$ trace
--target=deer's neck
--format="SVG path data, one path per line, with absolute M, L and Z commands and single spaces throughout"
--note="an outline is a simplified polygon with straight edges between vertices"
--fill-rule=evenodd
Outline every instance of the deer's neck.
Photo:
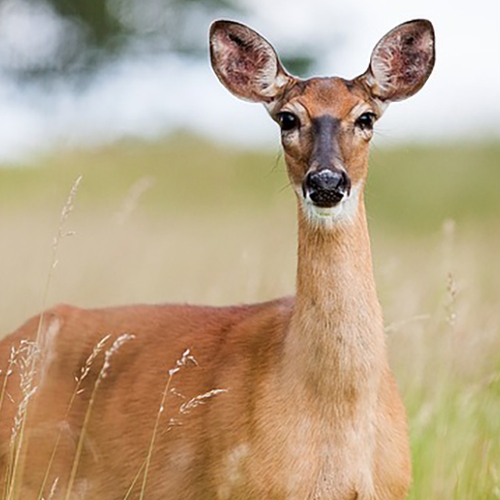
M 363 201 L 361 196 L 356 214 L 350 222 L 328 229 L 311 226 L 299 208 L 298 266 L 295 307 L 292 317 L 285 347 L 285 365 L 290 367 L 289 380 L 294 380 L 307 390 L 326 396 L 340 409 L 339 402 L 361 400 L 364 394 L 376 394 L 376 388 L 385 360 L 385 347 L 381 313 L 374 282 L 369 238 Z

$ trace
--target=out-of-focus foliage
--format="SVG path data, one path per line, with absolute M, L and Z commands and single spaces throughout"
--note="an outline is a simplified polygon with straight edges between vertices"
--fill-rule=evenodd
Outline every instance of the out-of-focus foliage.
M 249 8 L 242 6 L 239 0 L 3 0 L 0 4 L 0 71 L 15 74 L 24 78 L 57 74 L 88 73 L 113 59 L 129 54 L 175 53 L 187 57 L 205 56 L 207 48 L 207 26 L 211 20 L 219 17 L 244 18 Z M 285 62 L 290 71 L 301 74 L 310 67 L 314 59 L 303 54 L 285 55 Z
M 206 49 L 206 20 L 218 15 L 234 15 L 242 10 L 235 0 L 5 0 L 0 5 L 0 65 L 4 71 L 11 71 L 22 75 L 45 74 L 52 72 L 89 71 L 112 57 L 116 58 L 126 51 L 144 51 L 150 53 L 159 50 L 192 55 L 196 55 Z
M 85 41 L 90 47 L 113 51 L 119 49 L 127 44 L 139 41 L 154 47 L 162 46 L 176 52 L 192 54 L 201 50 L 206 37 L 203 31 L 200 39 L 199 29 L 207 18 L 219 13 L 230 14 L 241 10 L 236 0 L 69 0 L 46 0 L 62 18 L 71 20 L 81 26 L 85 32 Z

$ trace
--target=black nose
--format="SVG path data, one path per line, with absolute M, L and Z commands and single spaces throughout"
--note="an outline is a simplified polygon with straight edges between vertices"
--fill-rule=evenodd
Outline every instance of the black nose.
M 322 169 L 322 170 L 310 172 L 306 177 L 303 185 L 304 195 L 309 195 L 310 200 L 316 205 L 322 207 L 330 207 L 336 205 L 348 192 L 350 188 L 350 182 L 346 173 L 340 170 Z

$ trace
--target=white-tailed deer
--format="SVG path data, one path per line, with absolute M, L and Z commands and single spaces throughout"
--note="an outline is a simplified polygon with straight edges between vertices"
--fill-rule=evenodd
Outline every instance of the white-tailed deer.
M 298 79 L 286 73 L 270 43 L 248 27 L 229 21 L 214 22 L 210 34 L 211 61 L 218 78 L 235 96 L 263 104 L 280 127 L 288 174 L 298 203 L 298 266 L 295 296 L 253 305 L 217 308 L 180 305 L 140 305 L 91 310 L 60 305 L 32 319 L 0 343 L 0 419 L 0 478 L 3 497 L 27 500 L 46 498 L 201 500 L 333 500 L 404 499 L 408 493 L 411 471 L 405 412 L 387 361 L 382 316 L 375 288 L 363 197 L 372 127 L 390 102 L 405 99 L 418 91 L 428 79 L 434 64 L 434 31 L 429 21 L 417 20 L 397 26 L 376 44 L 367 72 L 352 80 L 333 78 Z

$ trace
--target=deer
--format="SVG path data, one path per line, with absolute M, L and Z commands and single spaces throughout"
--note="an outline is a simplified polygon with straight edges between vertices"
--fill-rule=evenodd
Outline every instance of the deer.
M 406 99 L 421 89 L 432 72 L 435 59 L 435 36 L 431 21 L 418 19 L 394 27 L 374 47 L 367 70 L 353 80 L 336 77 L 297 78 L 286 71 L 272 45 L 253 29 L 234 21 L 218 20 L 211 25 L 209 39 L 211 65 L 220 82 L 238 98 L 262 104 L 279 127 L 287 172 L 297 203 L 298 251 L 295 295 L 257 304 L 216 307 L 177 304 L 145 304 L 89 309 L 60 304 L 38 314 L 0 342 L 2 401 L 0 411 L 0 485 L 6 498 L 36 499 L 45 498 L 69 499 L 248 500 L 393 500 L 406 498 L 411 484 L 411 464 L 406 413 L 388 359 L 382 313 L 375 286 L 364 198 L 370 142 L 375 124 L 390 103 Z M 22 363 L 15 361 L 24 349 L 35 345 L 33 390 L 23 388 Z M 11 447 L 13 428 L 24 437 L 13 453 Z M 24 401 L 24 422 L 15 419 Z M 34 365 L 24 360 L 24 370 Z

